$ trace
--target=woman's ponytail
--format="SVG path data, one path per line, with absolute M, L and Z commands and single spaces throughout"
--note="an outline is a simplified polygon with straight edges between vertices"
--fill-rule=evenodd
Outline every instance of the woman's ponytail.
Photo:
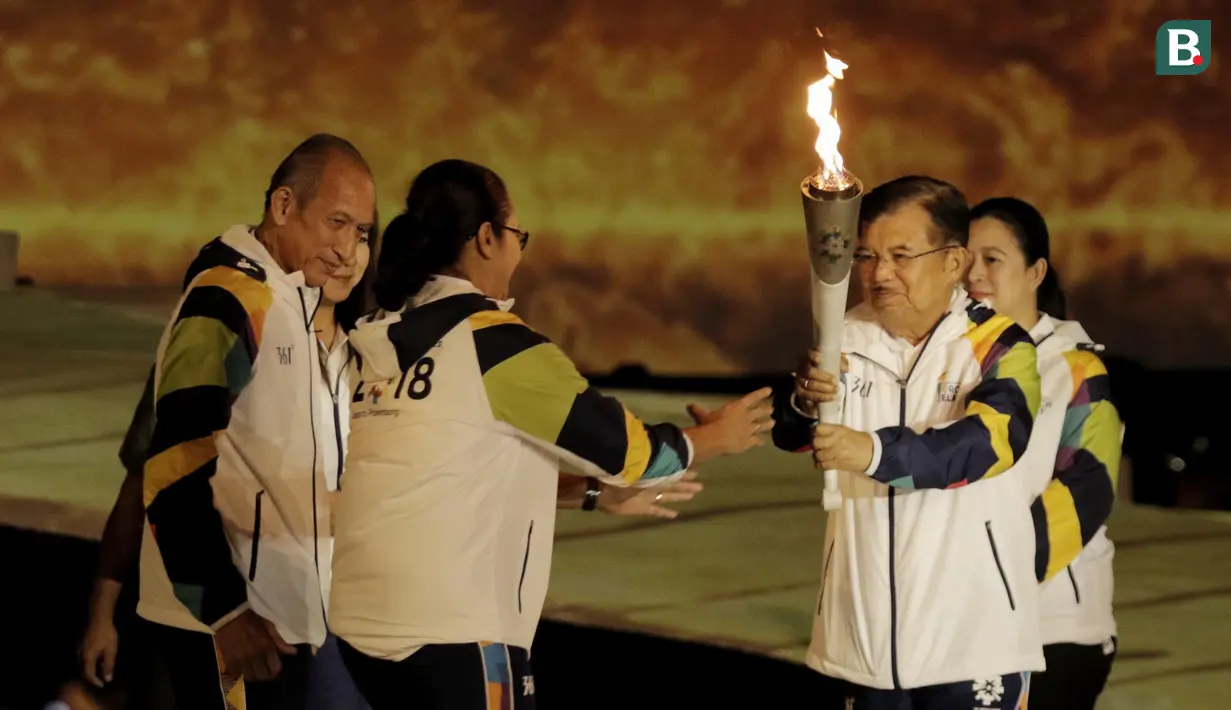
M 374 290 L 377 305 L 387 311 L 401 310 L 410 298 L 418 294 L 433 276 L 456 265 L 468 240 L 476 235 L 483 224 L 501 222 L 510 210 L 507 192 L 501 179 L 487 167 L 461 160 L 451 159 L 432 164 L 419 173 L 412 183 L 405 202 L 405 210 L 386 226 L 381 244 Z
M 1036 294 L 1038 310 L 1054 318 L 1062 320 L 1067 318 L 1066 300 L 1058 274 L 1052 264 L 1048 262 L 1046 272 Z
M 377 275 L 374 292 L 377 305 L 388 312 L 402 309 L 408 300 L 422 289 L 434 269 L 427 263 L 424 252 L 427 245 L 427 239 L 414 216 L 403 212 L 395 217 L 384 229 L 382 248 L 378 260 Z

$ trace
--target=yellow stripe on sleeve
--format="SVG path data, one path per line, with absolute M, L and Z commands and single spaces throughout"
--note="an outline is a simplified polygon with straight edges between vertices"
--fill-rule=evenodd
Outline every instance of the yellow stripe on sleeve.
M 628 444 L 625 458 L 624 467 L 620 475 L 627 483 L 632 484 L 639 480 L 648 468 L 652 454 L 650 447 L 650 440 L 643 423 L 625 407 L 624 413 Z
M 1068 565 L 1080 552 L 1083 546 L 1080 522 L 1072 492 L 1060 480 L 1052 480 L 1041 497 L 1047 520 L 1049 547 L 1048 565 L 1045 579 L 1049 579 Z
M 145 463 L 143 485 L 143 497 L 145 508 L 149 507 L 157 495 L 171 485 L 205 465 L 217 456 L 217 448 L 214 435 L 176 445 L 149 458 Z

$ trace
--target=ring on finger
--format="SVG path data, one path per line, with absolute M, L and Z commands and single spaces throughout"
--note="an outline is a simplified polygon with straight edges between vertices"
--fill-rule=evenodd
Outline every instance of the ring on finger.
M 804 388 L 806 389 L 810 389 L 810 382 L 811 382 L 809 378 L 805 378 L 804 383 Z
M 663 494 L 662 493 L 658 493 L 655 498 L 655 502 L 661 502 L 663 498 Z

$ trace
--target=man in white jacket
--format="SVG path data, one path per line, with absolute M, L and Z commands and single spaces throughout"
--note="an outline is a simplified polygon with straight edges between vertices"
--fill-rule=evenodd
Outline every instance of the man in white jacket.
M 146 525 L 141 546 L 139 615 L 153 623 L 155 643 L 165 660 L 179 708 L 293 708 L 305 706 L 312 649 L 325 643 L 331 536 L 324 468 L 325 452 L 336 436 L 318 410 L 320 358 L 314 319 L 323 286 L 335 272 L 352 267 L 356 252 L 375 223 L 375 190 L 369 167 L 356 149 L 343 139 L 324 134 L 310 137 L 285 159 L 271 179 L 262 222 L 257 226 L 235 225 L 201 251 L 159 344 L 153 378 L 154 422 L 142 479 Z
M 156 655 L 166 664 L 178 708 L 352 708 L 365 706 L 327 638 L 325 612 L 330 596 L 332 492 L 338 490 L 349 420 L 349 398 L 333 396 L 347 391 L 347 346 L 335 339 L 333 348 L 318 347 L 315 320 L 323 284 L 364 271 L 354 258 L 375 228 L 371 173 L 359 152 L 343 139 L 320 134 L 305 141 L 284 160 L 271 179 L 264 221 L 255 229 L 239 224 L 202 248 L 184 278 L 185 291 L 159 348 L 157 368 L 151 376 L 121 454 L 130 472 L 104 535 L 103 553 L 112 560 L 104 572 L 122 580 L 132 557 L 140 555 L 140 615 L 150 623 Z M 689 476 L 654 493 L 601 486 L 594 480 L 560 474 L 557 505 L 622 515 L 675 516 L 667 504 L 690 499 L 701 486 Z M 132 509 L 149 524 L 129 525 Z M 110 627 L 114 603 L 99 621 Z M 99 649 L 86 671 L 98 667 Z
M 815 351 L 800 369 L 794 389 L 781 391 L 775 409 L 774 443 L 787 450 L 812 451 L 818 468 L 838 469 L 844 504 L 830 515 L 808 666 L 844 682 L 845 707 L 854 710 L 924 710 L 1017 709 L 1025 706 L 1030 672 L 1044 669 L 1038 626 L 1038 592 L 1034 574 L 1034 537 L 1028 484 L 1010 470 L 1025 450 L 1041 400 L 1035 346 L 1025 330 L 968 297 L 960 285 L 966 266 L 970 212 L 963 194 L 951 185 L 931 178 L 909 176 L 883 184 L 863 197 L 855 262 L 865 301 L 847 315 L 843 345 L 845 373 L 840 383 L 818 369 Z M 816 403 L 842 399 L 842 425 L 817 424 Z

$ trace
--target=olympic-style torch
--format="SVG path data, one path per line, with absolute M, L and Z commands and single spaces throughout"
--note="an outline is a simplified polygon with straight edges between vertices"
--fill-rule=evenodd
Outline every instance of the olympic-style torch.
M 827 77 L 809 86 L 807 112 L 818 124 L 819 134 L 815 147 L 821 163 L 819 170 L 802 181 L 801 188 L 812 280 L 813 344 L 821 352 L 823 370 L 840 377 L 842 339 L 852 260 L 855 247 L 859 211 L 863 190 L 861 182 L 845 169 L 837 147 L 840 129 L 832 104 L 834 84 L 847 65 L 825 53 Z M 836 470 L 825 470 L 823 504 L 826 510 L 838 509 L 842 501 Z M 836 401 L 820 405 L 820 422 L 832 424 L 842 423 L 840 403 Z

